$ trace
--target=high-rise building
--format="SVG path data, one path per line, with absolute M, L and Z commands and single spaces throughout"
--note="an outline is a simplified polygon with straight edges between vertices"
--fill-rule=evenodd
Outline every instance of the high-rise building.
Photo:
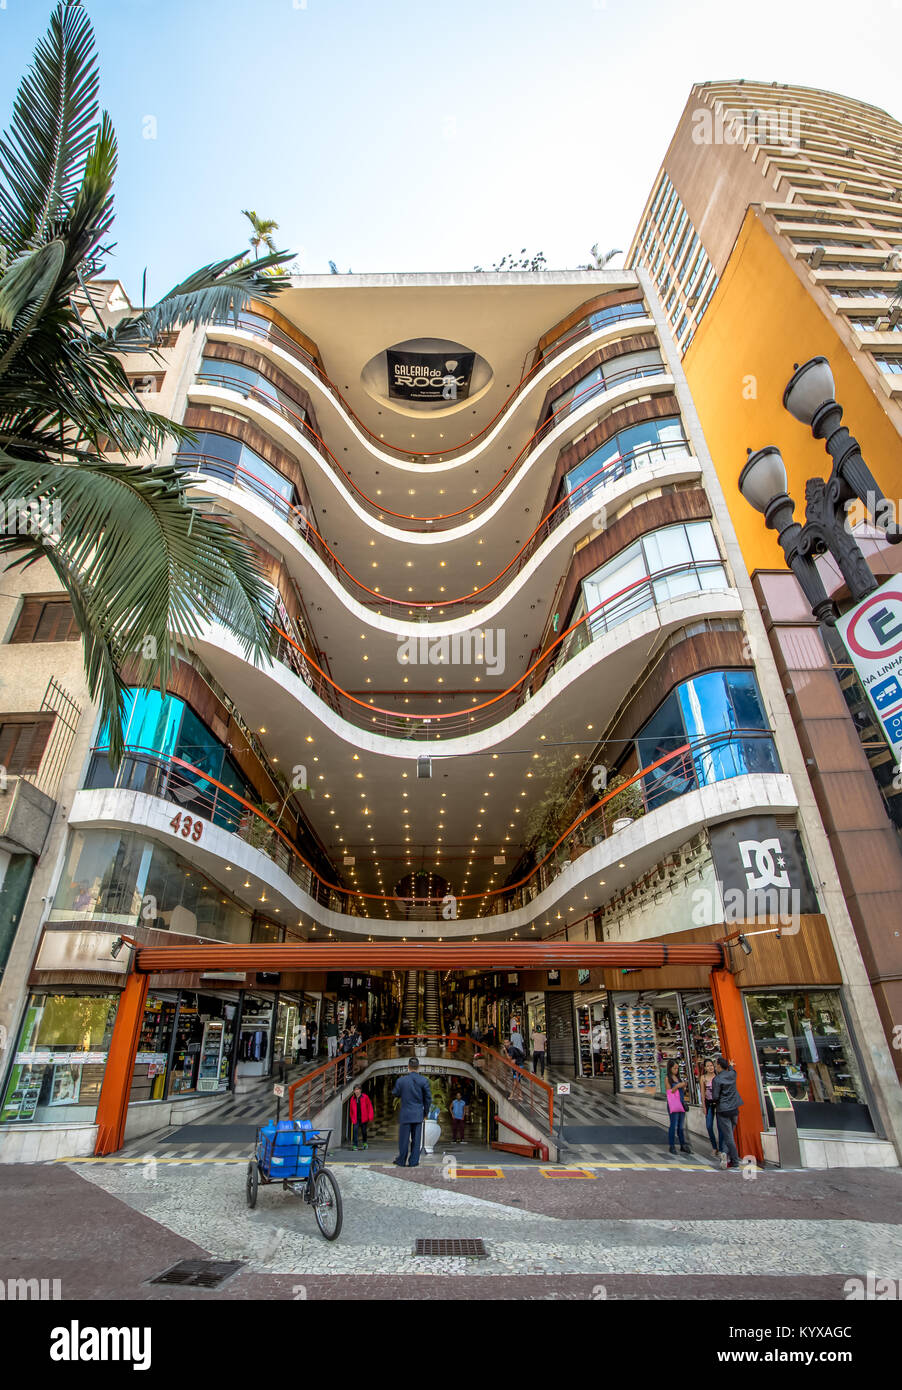
M 877 107 L 839 95 L 790 85 L 739 80 L 694 86 L 648 198 L 628 257 L 647 271 L 664 303 L 748 570 L 755 587 L 888 1038 L 902 1015 L 902 946 L 897 910 L 902 886 L 902 785 L 891 750 L 835 631 L 817 628 L 795 579 L 788 573 L 777 539 L 738 491 L 738 476 L 748 449 L 775 444 L 783 454 L 799 521 L 803 519 L 806 480 L 830 471 L 822 446 L 781 408 L 782 393 L 796 365 L 820 354 L 829 359 L 845 419 L 897 518 L 902 488 L 902 303 L 902 124 Z M 898 571 L 902 558 L 857 506 L 848 516 L 879 579 Z M 850 597 L 836 566 L 821 561 L 825 585 L 842 610 Z M 902 1052 L 893 1056 L 902 1075 Z
M 184 329 L 156 362 L 129 364 L 142 389 L 196 433 L 178 452 L 196 497 L 246 535 L 272 588 L 271 649 L 257 660 L 214 611 L 182 638 L 167 690 L 133 690 L 127 705 L 124 758 L 117 768 L 79 677 L 75 630 L 59 587 L 41 574 L 7 597 L 0 677 L 27 665 L 57 674 L 80 715 L 1 987 L 0 1018 L 7 1031 L 0 1128 L 0 1156 L 86 1152 L 204 1111 L 229 1090 L 259 1086 L 278 1060 L 295 1061 L 302 1024 L 359 1021 L 414 1032 L 452 1014 L 507 1035 L 513 1017 L 548 1038 L 551 1064 L 616 1092 L 624 1114 L 659 1113 L 667 1063 L 676 1061 L 697 1104 L 697 1066 L 722 1048 L 736 1058 L 746 1102 L 744 1142 L 774 1157 L 767 1086 L 786 1086 L 796 1101 L 807 1162 L 892 1163 L 900 1140 L 899 1089 L 775 661 L 674 342 L 644 272 L 594 272 L 294 277 L 277 300 L 205 329 Z M 133 1019 L 120 1001 L 132 941 L 142 946 L 325 943 L 338 951 L 336 969 L 260 969 L 159 967 Z M 623 964 L 541 970 L 533 954 L 515 971 L 478 962 L 469 947 L 534 942 L 611 943 Z M 455 945 L 457 967 L 423 981 L 367 965 L 366 946 L 387 942 Z M 49 736 L 33 729 L 18 775 L 40 789 Z M 112 1037 L 129 1034 L 128 1070 L 106 1065 Z M 33 726 L 43 720 L 38 679 L 26 701 Z M 121 286 L 105 285 L 105 313 L 126 305 Z M 107 1134 L 97 1109 L 121 1118 Z M 21 706 L 0 715 L 2 738 Z

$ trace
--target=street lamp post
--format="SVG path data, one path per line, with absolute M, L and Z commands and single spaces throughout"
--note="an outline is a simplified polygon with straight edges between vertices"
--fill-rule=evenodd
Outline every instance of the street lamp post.
M 892 509 L 862 456 L 858 442 L 841 423 L 843 410 L 834 398 L 834 381 L 827 358 L 815 357 L 796 369 L 784 392 L 783 405 L 798 421 L 809 426 L 815 438 L 823 439 L 833 464 L 830 479 L 810 478 L 805 486 L 806 518 L 804 526 L 794 520 L 794 502 L 788 493 L 786 468 L 779 450 L 774 445 L 749 453 L 739 477 L 739 488 L 746 501 L 764 515 L 766 526 L 775 530 L 788 564 L 800 584 L 817 620 L 834 625 L 837 615 L 835 604 L 827 593 L 815 563 L 815 556 L 830 551 L 847 582 L 853 602 L 859 602 L 879 586 L 847 522 L 848 503 L 859 498 L 890 543 L 902 542 L 902 527 L 886 516 Z

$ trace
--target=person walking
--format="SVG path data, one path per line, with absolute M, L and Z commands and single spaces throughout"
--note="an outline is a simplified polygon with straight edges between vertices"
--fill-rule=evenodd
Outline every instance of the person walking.
M 537 1076 L 540 1072 L 544 1078 L 546 1055 L 546 1036 L 544 1032 L 537 1029 L 531 1033 L 532 1058 L 534 1072 Z
M 703 1062 L 699 1082 L 705 1109 L 705 1124 L 715 1159 L 720 1157 L 720 1151 L 715 1133 L 716 1111 L 713 1101 L 713 1084 L 716 1074 L 714 1060 L 709 1058 Z
M 716 1074 L 712 1086 L 712 1100 L 716 1113 L 720 1151 L 721 1169 L 737 1169 L 741 1167 L 734 1136 L 735 1128 L 738 1121 L 738 1110 L 744 1104 L 737 1088 L 735 1070 L 724 1056 L 717 1056 L 715 1063 Z
M 681 1152 L 692 1153 L 691 1148 L 686 1144 L 685 1125 L 686 1110 L 685 1095 L 685 1084 L 679 1078 L 679 1063 L 676 1058 L 667 1063 L 666 1080 L 666 1099 L 670 1114 L 669 1131 L 669 1150 L 672 1155 L 676 1153 L 675 1140 L 678 1136 Z
M 358 1148 L 358 1137 L 362 1140 L 359 1147 L 364 1150 L 368 1149 L 367 1138 L 367 1126 L 374 1118 L 374 1110 L 370 1099 L 359 1083 L 354 1086 L 349 1103 L 349 1115 L 352 1131 L 352 1146 L 355 1152 Z
M 334 1013 L 327 1018 L 324 1027 L 324 1035 L 326 1039 L 327 1047 L 327 1055 L 329 1059 L 336 1058 L 338 1050 L 338 1026 Z
M 526 1046 L 520 1028 L 519 1020 L 515 1019 L 511 1022 L 510 1043 L 512 1051 L 519 1054 L 523 1061 L 517 1063 L 522 1066 L 526 1059 Z
M 484 1034 L 484 1040 L 487 1046 L 495 1048 L 497 1045 L 497 1031 L 494 1025 L 489 1023 L 486 1028 Z
M 519 1034 L 515 1034 L 520 1042 L 520 1049 L 515 1046 L 513 1038 L 508 1042 L 504 1044 L 503 1051 L 515 1069 L 511 1073 L 511 1090 L 507 1098 L 509 1100 L 519 1100 L 523 1098 L 520 1069 L 525 1061 L 525 1054 L 522 1048 L 522 1039 Z
M 307 1060 L 310 1061 L 313 1057 L 317 1055 L 317 1036 L 318 1030 L 316 1020 L 312 1018 L 307 1022 Z
M 392 1095 L 401 1099 L 399 1118 L 399 1155 L 393 1162 L 395 1166 L 418 1166 L 420 1157 L 423 1123 L 432 1105 L 431 1088 L 427 1080 L 419 1075 L 419 1060 L 412 1056 L 408 1063 L 408 1073 L 397 1078 Z
M 464 1138 L 467 1103 L 464 1097 L 458 1091 L 451 1102 L 452 1130 L 452 1142 L 466 1143 Z
M 352 1079 L 354 1062 L 353 1055 L 355 1049 L 361 1046 L 362 1040 L 356 1025 L 351 1021 L 343 1033 L 339 1049 L 345 1056 L 345 1062 L 343 1083 L 346 1084 Z

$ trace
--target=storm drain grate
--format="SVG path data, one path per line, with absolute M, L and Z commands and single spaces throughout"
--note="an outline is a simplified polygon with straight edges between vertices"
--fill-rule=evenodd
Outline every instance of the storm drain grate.
M 211 1289 L 217 1288 L 244 1266 L 243 1261 L 186 1260 L 178 1263 L 149 1281 L 150 1284 L 184 1286 Z
M 442 1257 L 450 1257 L 455 1256 L 474 1259 L 485 1259 L 489 1257 L 482 1239 L 416 1239 L 414 1254 L 423 1256 Z

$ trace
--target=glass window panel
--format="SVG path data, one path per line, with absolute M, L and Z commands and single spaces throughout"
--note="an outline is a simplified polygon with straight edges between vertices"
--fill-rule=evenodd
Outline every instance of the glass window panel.
M 687 741 L 676 693 L 672 693 L 647 723 L 636 741 L 640 767 L 646 767 L 673 753 Z M 691 766 L 685 758 L 674 759 L 649 773 L 643 781 L 648 809 L 655 809 L 692 788 L 695 782 Z
M 610 630 L 634 615 L 652 606 L 653 599 L 649 586 L 637 582 L 646 578 L 646 567 L 640 544 L 637 542 L 619 554 L 582 584 L 587 607 L 590 611 L 600 604 L 607 605 L 589 618 L 593 637 Z
M 146 866 L 142 862 L 142 842 L 134 834 L 112 831 L 74 832 L 71 837 L 66 862 L 50 915 L 52 920 L 89 917 L 101 917 L 120 924 L 134 924 L 140 910 Z

